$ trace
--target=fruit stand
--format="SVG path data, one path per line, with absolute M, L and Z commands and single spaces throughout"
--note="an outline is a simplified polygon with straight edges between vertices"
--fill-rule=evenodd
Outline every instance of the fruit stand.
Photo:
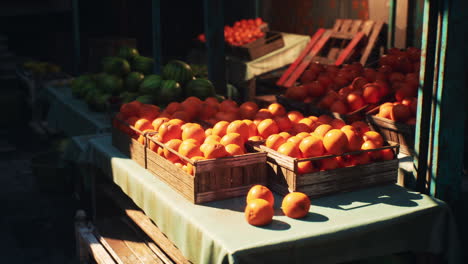
M 77 215 L 77 241 L 81 260 L 86 261 L 90 255 L 103 263 L 122 262 L 122 254 L 162 263 L 276 263 L 301 262 L 336 263 L 408 252 L 427 254 L 428 258 L 440 259 L 455 264 L 460 256 L 457 233 L 450 207 L 434 197 L 437 186 L 449 186 L 448 182 L 434 180 L 435 176 L 427 172 L 427 161 L 440 158 L 437 151 L 429 155 L 448 135 L 433 127 L 440 128 L 445 111 L 429 103 L 429 93 L 438 90 L 431 86 L 435 74 L 426 72 L 433 68 L 438 50 L 426 43 L 432 37 L 427 25 L 435 23 L 428 13 L 422 48 L 390 49 L 377 56 L 379 62 L 361 65 L 353 47 L 367 40 L 364 32 L 337 32 L 346 36 L 340 45 L 353 48 L 329 49 L 334 56 L 320 57 L 311 43 L 319 38 L 279 32 L 284 43 L 276 43 L 270 52 L 257 57 L 249 44 L 268 39 L 271 35 L 260 30 L 263 24 L 261 18 L 239 21 L 238 28 L 247 28 L 254 36 L 235 34 L 237 25 L 225 28 L 223 41 L 220 19 L 209 15 L 222 9 L 222 4 L 206 0 L 206 34 L 197 38 L 207 44 L 209 78 L 196 77 L 192 66 L 180 60 L 171 60 L 162 66 L 158 17 L 154 18 L 154 59 L 140 55 L 137 49 L 123 46 L 115 56 L 103 58 L 102 73 L 77 75 L 69 87 L 50 86 L 45 89 L 52 103 L 48 118 L 49 124 L 71 136 L 90 134 L 80 141 L 79 160 L 89 178 L 90 202 L 87 220 L 81 210 Z M 276 102 L 263 105 L 253 102 L 255 89 L 247 90 L 249 100 L 233 100 L 229 93 L 224 96 L 224 76 L 232 83 L 249 81 L 253 88 L 256 76 L 290 65 L 290 69 L 278 80 Z M 408 176 L 416 181 L 416 186 L 405 185 L 397 176 L 404 159 L 414 159 L 416 175 Z M 137 236 L 126 236 L 103 223 L 122 220 Z M 142 244 L 139 252 L 125 253 L 121 246 L 129 241 Z M 339 20 L 356 31 L 366 22 Z M 224 48 L 239 52 L 243 49 L 243 57 L 232 53 L 224 60 Z M 371 34 L 375 42 L 384 24 L 379 21 L 377 33 Z M 154 13 L 159 13 L 160 1 L 153 1 Z M 439 118 L 434 120 L 429 117 L 431 106 Z M 324 46 L 331 33 L 325 33 Z M 370 50 L 364 49 L 366 60 Z M 415 187 L 418 192 L 406 188 Z

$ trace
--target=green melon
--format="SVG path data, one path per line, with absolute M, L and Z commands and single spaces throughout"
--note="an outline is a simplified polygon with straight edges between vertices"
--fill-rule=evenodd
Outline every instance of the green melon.
M 137 49 L 126 46 L 122 46 L 121 48 L 120 46 L 118 53 L 118 57 L 120 57 L 128 61 L 132 61 L 136 56 L 139 56 L 139 53 Z
M 128 103 L 135 100 L 139 95 L 138 93 L 125 91 L 118 96 L 122 99 L 122 103 Z
M 128 74 L 125 80 L 125 84 L 126 90 L 134 92 L 139 90 L 140 84 L 141 84 L 145 77 L 142 73 L 136 72 L 132 72 Z
M 175 101 L 179 100 L 182 94 L 182 90 L 180 84 L 178 83 L 174 80 L 163 80 L 162 83 L 161 87 L 160 87 L 157 99 L 159 104 L 165 105 L 173 101 Z
M 156 99 L 154 96 L 150 95 L 141 95 L 143 96 L 138 96 L 135 100 L 140 102 L 144 104 L 155 104 L 157 100 Z
M 132 60 L 131 69 L 132 67 L 132 71 L 140 72 L 146 75 L 153 73 L 154 61 L 152 58 L 141 56 L 137 56 Z
M 189 97 L 190 96 L 194 96 L 200 98 L 201 100 L 205 100 L 206 98 L 211 97 L 215 95 L 215 88 L 211 81 L 206 79 L 196 79 L 188 82 L 185 87 L 185 96 Z
M 124 91 L 123 82 L 124 81 L 120 78 L 116 76 L 107 74 L 99 74 L 97 78 L 98 89 L 105 93 L 108 93 L 113 95 L 117 95 Z
M 140 85 L 139 90 L 140 93 L 147 94 L 155 95 L 156 97 L 161 86 L 163 81 L 160 75 L 147 75 L 144 79 Z
M 74 97 L 81 98 L 84 96 L 85 92 L 85 87 L 90 85 L 90 83 L 94 84 L 95 87 L 94 79 L 89 75 L 83 75 L 74 79 L 71 84 L 71 88 L 72 94 Z
M 189 81 L 193 79 L 194 76 L 191 67 L 186 63 L 182 61 L 177 60 L 173 60 L 164 66 L 163 71 L 163 78 L 167 80 L 174 80 L 180 84 L 183 85 Z
M 118 57 L 107 57 L 102 60 L 103 71 L 106 73 L 110 74 L 123 76 L 129 73 L 130 71 L 130 65 L 128 61 L 122 58 Z

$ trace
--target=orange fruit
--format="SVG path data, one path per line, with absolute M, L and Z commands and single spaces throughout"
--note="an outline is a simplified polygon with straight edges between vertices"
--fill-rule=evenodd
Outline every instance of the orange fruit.
M 185 172 L 191 175 L 194 175 L 194 168 L 192 164 L 188 163 L 186 164 L 188 165 L 184 165 L 182 168 Z
M 244 145 L 244 141 L 242 137 L 239 133 L 229 133 L 227 134 L 221 138 L 220 143 L 225 146 L 229 145 L 230 144 L 235 144 L 243 147 Z
M 206 98 L 204 102 L 216 108 L 220 107 L 219 106 L 219 101 L 214 97 L 210 97 Z
M 164 117 L 159 117 L 155 119 L 154 120 L 152 123 L 153 128 L 157 131 L 161 125 L 162 124 L 167 122 L 171 119 Z
M 214 135 L 218 135 L 216 136 L 223 137 L 226 133 L 227 127 L 229 126 L 229 122 L 225 121 L 220 121 L 214 125 L 212 133 Z
M 296 219 L 304 217 L 308 214 L 310 208 L 311 202 L 307 195 L 303 193 L 299 192 L 293 192 L 288 194 L 283 198 L 283 199 L 281 208 L 285 215 L 291 218 L 295 218 Z
M 202 100 L 197 97 L 193 96 L 189 96 L 191 97 L 187 97 L 184 101 L 185 102 L 192 102 L 198 104 L 202 104 L 203 102 Z
M 384 103 L 379 107 L 379 111 L 378 115 L 381 117 L 389 119 L 391 118 L 390 115 L 392 111 L 393 107 L 393 104 L 391 103 Z
M 248 140 L 250 134 L 250 130 L 248 125 L 244 122 L 240 120 L 235 120 L 229 124 L 226 130 L 226 132 L 227 134 L 232 133 L 237 133 L 241 135 L 244 142 Z
M 366 104 L 364 100 L 360 94 L 356 92 L 352 92 L 347 95 L 346 100 L 351 111 L 353 111 L 357 110 L 361 108 Z
M 384 142 L 382 137 L 378 132 L 374 131 L 368 131 L 364 133 L 363 136 L 364 141 L 373 141 L 376 145 L 378 147 L 384 146 L 383 145 Z
M 182 110 L 182 107 L 180 103 L 176 102 L 172 102 L 168 104 L 164 111 L 171 115 L 178 111 Z
M 243 119 L 254 119 L 255 116 L 259 108 L 257 104 L 253 102 L 244 102 L 239 108 L 240 117 Z
M 134 116 L 138 116 L 139 114 L 139 105 L 134 103 L 135 102 L 132 102 L 123 104 L 122 105 L 120 108 L 120 113 L 126 118 L 128 118 Z
M 403 104 L 398 104 L 395 104 L 391 110 L 390 115 L 390 119 L 391 119 L 397 122 L 405 122 L 410 118 L 412 114 L 411 113 L 410 107 Z
M 333 119 L 330 123 L 331 126 L 335 129 L 340 129 L 346 125 L 346 124 L 343 120 L 337 119 Z
M 348 108 L 344 102 L 340 100 L 336 100 L 330 107 L 330 111 L 335 112 L 339 114 L 344 114 L 348 113 Z
M 334 158 L 327 158 L 319 160 L 320 166 L 320 170 L 322 171 L 331 170 L 339 168 L 339 164 L 337 159 L 333 157 Z
M 171 119 L 166 123 L 172 124 L 176 124 L 181 126 L 181 129 L 183 124 L 184 126 L 185 122 L 182 120 L 178 119 L 174 118 L 176 119 Z M 195 123 L 190 123 L 190 125 L 194 125 L 201 126 Z
M 249 137 L 248 141 L 260 141 L 265 140 L 260 136 L 252 136 L 254 137 Z
M 257 128 L 256 124 L 252 121 L 247 119 L 243 119 L 245 120 L 241 120 L 249 127 L 249 138 L 257 135 Z
M 344 126 L 339 130 L 345 131 L 346 130 L 350 130 L 356 132 L 355 128 L 350 125 L 346 125 Z
M 381 156 L 382 160 L 386 161 L 387 160 L 393 160 L 395 157 L 395 155 L 392 149 L 384 149 L 380 151 Z
M 222 120 L 226 121 L 231 122 L 235 120 L 239 119 L 240 116 L 239 115 L 237 111 L 231 110 L 227 110 L 229 111 L 221 111 L 216 113 L 215 118 L 219 120 Z
M 287 140 L 278 134 L 273 134 L 268 137 L 265 143 L 265 145 L 269 148 L 276 150 L 280 147 L 279 146 L 286 142 L 286 141 Z
M 221 139 L 222 138 L 216 135 L 209 135 L 208 137 L 207 135 L 203 143 L 208 143 L 210 142 L 215 143 L 219 143 Z
M 283 137 L 283 138 L 287 140 L 288 139 L 292 136 L 287 132 L 282 132 L 278 134 Z
M 205 130 L 205 136 L 207 137 L 211 135 L 212 135 L 212 133 L 213 129 L 211 128 L 209 128 Z
M 308 95 L 308 91 L 307 87 L 300 85 L 302 86 L 295 86 L 289 87 L 286 91 L 284 96 L 291 99 L 298 101 L 303 101 Z
M 260 185 L 255 185 L 250 188 L 250 189 L 246 197 L 246 202 L 247 204 L 253 200 L 256 199 L 262 199 L 268 202 L 272 208 L 274 205 L 274 198 L 273 194 L 266 186 Z
M 298 174 L 305 174 L 314 172 L 314 168 L 312 162 L 310 161 L 304 161 L 302 162 L 298 162 L 298 166 L 297 170 Z
M 205 132 L 203 128 L 200 126 L 193 125 L 185 127 L 184 128 L 182 132 L 182 140 L 183 140 L 190 139 L 188 138 L 194 139 L 199 142 L 199 144 L 203 143 L 205 139 Z
M 160 141 L 164 143 L 172 139 L 180 139 L 182 134 L 182 129 L 181 131 L 180 125 L 176 124 L 163 123 L 159 128 L 158 131 L 158 135 L 160 139 Z
M 310 133 L 306 132 L 301 132 L 295 135 L 295 136 L 300 138 L 303 139 L 310 136 Z
M 196 123 L 184 123 L 172 122 L 179 119 L 173 119 L 168 122 L 169 123 L 173 124 L 177 124 L 181 125 L 181 129 L 183 130 L 189 127 L 195 127 L 202 128 L 201 125 L 200 125 Z
M 207 159 L 211 159 L 225 157 L 229 155 L 230 154 L 226 151 L 225 146 L 219 143 L 214 144 L 212 143 L 205 143 L 206 145 L 203 149 L 203 156 Z
M 374 141 L 368 140 L 364 142 L 361 147 L 362 150 L 367 150 L 379 148 L 380 146 L 377 145 Z M 381 157 L 381 152 L 379 151 L 371 151 L 373 152 L 368 152 L 368 156 L 369 155 L 371 159 L 376 160 L 380 159 Z
M 416 125 L 416 121 L 417 121 L 415 117 L 411 118 L 406 121 L 406 124 L 410 125 L 414 125 L 412 126 Z
M 160 109 L 158 106 L 149 104 L 143 104 L 139 109 L 139 117 L 142 118 L 149 120 L 153 120 L 159 115 Z
M 209 104 L 205 103 L 203 103 L 201 109 L 200 108 L 199 118 L 202 120 L 207 120 L 215 116 L 217 112 L 217 109 L 213 106 Z
M 266 200 L 260 199 L 255 199 L 250 201 L 247 205 L 245 209 L 245 218 L 248 223 L 255 226 L 263 226 L 271 223 L 274 215 L 274 210 L 272 206 Z
M 188 122 L 193 118 L 186 113 L 188 112 L 182 111 L 178 111 L 176 112 L 171 115 L 171 119 L 178 119 L 182 120 L 186 122 Z
M 275 121 L 271 119 L 266 119 L 262 121 L 257 125 L 257 129 L 258 133 L 261 137 L 266 138 L 270 135 L 279 133 L 279 128 Z
M 263 108 L 259 110 L 255 115 L 254 119 L 257 119 L 261 120 L 274 118 L 274 117 L 268 109 L 264 108 Z
M 284 116 L 286 114 L 286 110 L 285 109 L 281 104 L 277 103 L 273 103 L 268 106 L 268 109 L 273 116 Z
M 349 151 L 356 151 L 360 150 L 363 142 L 362 137 L 359 136 L 354 130 L 348 129 L 346 130 L 342 130 L 345 134 L 348 140 L 348 147 Z
M 368 153 L 360 153 L 362 154 L 354 155 L 353 154 L 354 163 L 357 165 L 364 165 L 370 163 L 370 157 Z
M 323 138 L 327 132 L 333 129 L 333 127 L 331 125 L 327 124 L 322 124 L 315 129 L 314 134 L 320 138 L 324 139 Z
M 238 108 L 238 106 L 236 102 L 230 99 L 227 99 L 223 101 L 219 104 L 220 111 L 224 111 L 232 108 Z
M 286 116 L 276 116 L 274 119 L 278 126 L 280 131 L 287 131 L 291 129 L 292 127 L 292 123 L 290 119 Z
M 299 148 L 293 143 L 291 142 L 287 142 L 285 143 L 284 143 L 279 147 L 277 151 L 282 154 L 295 158 L 300 158 L 300 152 Z
M 234 144 L 229 144 L 225 146 L 226 151 L 232 156 L 241 155 L 245 154 L 243 148 L 238 145 Z
M 291 122 L 296 123 L 297 123 L 305 117 L 300 112 L 296 111 L 291 111 L 287 113 L 287 116 Z
M 361 121 L 355 121 L 350 125 L 354 127 L 356 131 L 359 135 L 363 135 L 365 132 L 370 131 L 370 129 L 368 125 L 365 122 Z
M 285 141 L 288 142 L 293 143 L 296 147 L 300 147 L 299 146 L 302 140 L 302 138 L 296 136 L 292 136 L 290 137 Z
M 315 121 L 310 120 L 312 119 L 306 118 L 301 119 L 298 123 L 301 123 L 305 124 L 310 128 L 314 122 Z
M 310 136 L 305 138 L 304 138 L 299 145 L 299 148 L 303 157 L 306 158 L 311 157 L 315 157 L 323 155 L 325 151 L 323 144 L 321 139 L 315 136 Z
M 202 156 L 203 154 L 200 149 L 199 145 L 189 141 L 183 141 L 180 145 L 178 149 L 178 152 L 182 155 L 186 157 L 191 158 L 195 156 Z
M 309 133 L 311 132 L 311 130 L 309 126 L 303 123 L 297 123 L 293 124 L 293 126 L 292 131 L 297 134 L 304 132 Z
M 164 148 L 160 147 L 157 149 L 157 154 L 163 157 L 164 157 Z
M 378 86 L 374 84 L 368 84 L 364 86 L 363 91 L 362 97 L 366 103 L 374 104 L 379 102 L 381 97 L 380 92 L 380 90 Z
M 328 131 L 324 137 L 323 140 L 323 144 L 327 152 L 336 155 L 340 155 L 344 153 L 348 150 L 348 140 L 346 134 L 340 130 L 336 129 L 331 129 L 333 130 Z
M 168 147 L 176 151 L 178 151 L 180 144 L 181 146 L 182 140 L 178 139 L 173 139 L 164 144 Z M 173 163 L 179 160 L 180 160 L 178 156 L 172 153 L 167 149 L 164 149 L 163 152 L 165 158 Z
M 126 119 L 125 122 L 132 126 L 135 126 L 136 122 L 140 119 L 138 117 L 134 116 L 131 117 Z
M 330 124 L 332 122 L 334 118 L 328 115 L 321 115 L 319 116 L 317 121 L 322 123 L 323 124 Z
M 140 118 L 142 119 L 138 119 L 135 123 L 134 126 L 137 130 L 142 131 L 150 129 L 153 130 L 153 127 L 150 121 L 146 119 Z

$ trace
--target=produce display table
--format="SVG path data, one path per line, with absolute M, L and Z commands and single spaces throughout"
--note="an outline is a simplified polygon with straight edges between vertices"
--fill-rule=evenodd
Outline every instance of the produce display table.
M 85 154 L 85 159 L 99 168 L 137 204 L 156 224 L 192 263 L 311 263 L 330 263 L 341 262 L 408 251 L 440 254 L 450 263 L 456 263 L 459 259 L 459 251 L 454 222 L 449 208 L 442 202 L 395 185 L 384 186 L 312 200 L 312 206 L 309 214 L 306 218 L 297 220 L 283 216 L 280 210 L 281 197 L 276 195 L 276 211 L 273 223 L 264 227 L 250 226 L 244 219 L 245 197 L 198 205 L 192 204 L 136 163 L 123 155 L 111 145 L 111 136 L 91 139 Z
M 45 95 L 51 105 L 47 117 L 47 122 L 50 127 L 56 130 L 64 132 L 67 136 L 74 136 L 88 134 L 92 134 L 108 132 L 110 131 L 111 123 L 109 117 L 104 113 L 93 112 L 89 110 L 85 102 L 72 97 L 71 90 L 69 87 L 63 86 L 48 86 L 45 90 Z
M 301 35 L 285 33 L 282 33 L 285 44 L 283 48 L 279 49 L 257 59 L 250 61 L 244 61 L 232 56 L 227 56 L 226 65 L 228 73 L 228 81 L 235 83 L 241 80 L 248 80 L 252 79 L 256 76 L 260 75 L 285 66 L 292 63 L 299 55 L 301 51 L 305 48 L 311 38 L 305 35 Z

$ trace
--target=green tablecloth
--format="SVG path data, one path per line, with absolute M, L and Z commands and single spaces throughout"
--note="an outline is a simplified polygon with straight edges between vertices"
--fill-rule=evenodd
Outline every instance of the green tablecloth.
M 335 263 L 408 251 L 440 253 L 451 263 L 457 263 L 459 259 L 459 250 L 453 218 L 449 209 L 444 203 L 421 194 L 409 191 L 396 185 L 379 187 L 312 200 L 312 206 L 309 214 L 305 219 L 295 220 L 282 215 L 278 209 L 271 225 L 261 228 L 248 225 L 244 219 L 245 197 L 198 205 L 191 204 L 160 180 L 112 147 L 110 137 L 90 139 L 89 147 L 86 153 L 86 158 L 105 172 L 158 226 L 189 260 L 196 263 Z M 277 204 L 275 208 L 279 208 L 281 197 L 275 196 Z
M 311 38 L 305 35 L 301 35 L 282 33 L 285 44 L 284 47 L 252 61 L 243 61 L 236 58 L 228 56 L 226 61 L 226 65 L 228 72 L 228 81 L 235 83 L 240 81 L 249 80 L 256 76 L 260 75 L 285 66 L 292 63 L 299 55 L 301 51 L 305 48 Z
M 69 87 L 64 87 L 50 86 L 45 89 L 45 95 L 51 105 L 47 117 L 48 125 L 55 130 L 62 131 L 68 136 L 74 136 L 88 134 L 104 133 L 110 131 L 111 122 L 105 113 L 99 113 L 90 111 L 84 101 L 73 98 Z

